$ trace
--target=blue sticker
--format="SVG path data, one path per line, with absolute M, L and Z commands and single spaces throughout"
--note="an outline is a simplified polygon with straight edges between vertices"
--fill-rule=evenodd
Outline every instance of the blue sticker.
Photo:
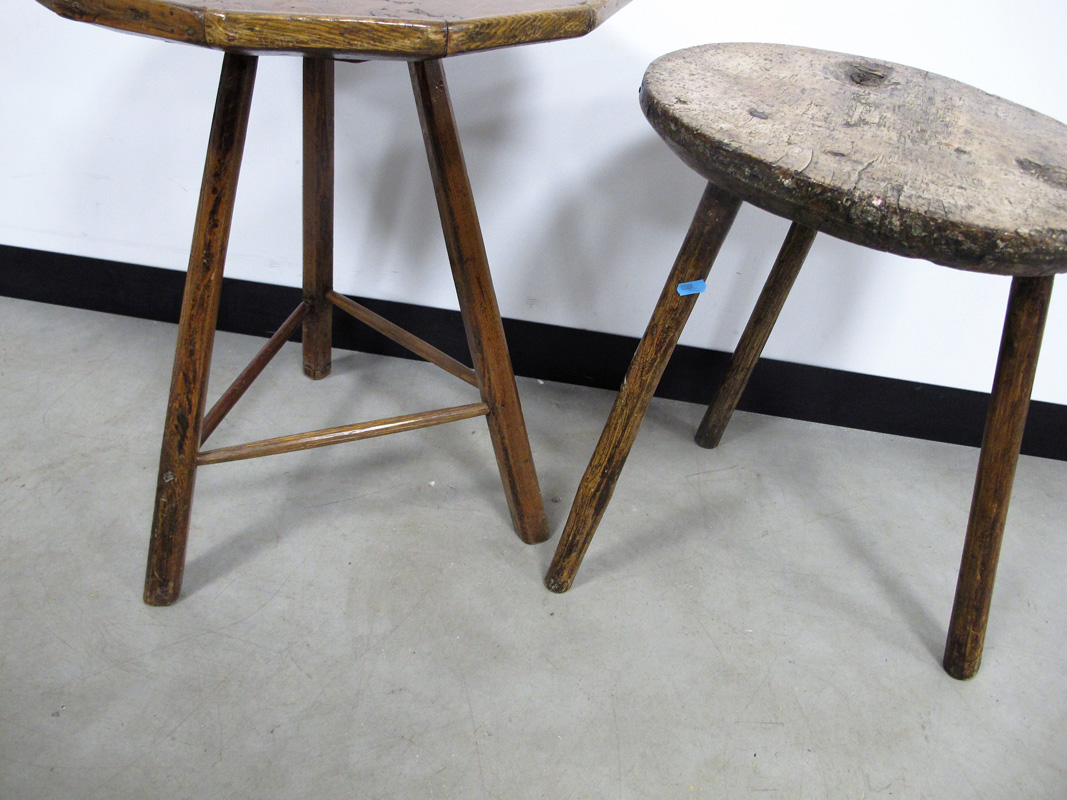
M 677 288 L 677 292 L 681 296 L 703 293 L 706 289 L 706 284 L 704 280 L 698 280 L 684 283 L 680 283 Z

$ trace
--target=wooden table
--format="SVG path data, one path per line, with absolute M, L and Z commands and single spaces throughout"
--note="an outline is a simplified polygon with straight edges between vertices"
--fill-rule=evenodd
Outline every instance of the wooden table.
M 61 16 L 141 34 L 225 51 L 186 280 L 160 464 L 144 594 L 146 604 L 163 605 L 175 602 L 181 589 L 196 468 L 201 465 L 293 451 L 410 430 L 477 416 L 486 416 L 513 523 L 523 542 L 544 542 L 549 533 L 472 193 L 456 128 L 441 59 L 456 54 L 580 36 L 588 33 L 630 0 L 203 0 L 183 3 L 172 0 L 38 0 Z M 468 367 L 332 289 L 333 209 L 334 60 L 363 61 L 371 59 L 407 60 L 473 367 Z M 304 56 L 304 300 L 211 410 L 204 411 L 224 262 L 257 62 L 259 54 L 296 54 Z M 201 449 L 210 434 L 291 335 L 302 325 L 305 374 L 318 380 L 330 372 L 332 309 L 337 307 L 479 389 L 482 402 L 210 450 Z

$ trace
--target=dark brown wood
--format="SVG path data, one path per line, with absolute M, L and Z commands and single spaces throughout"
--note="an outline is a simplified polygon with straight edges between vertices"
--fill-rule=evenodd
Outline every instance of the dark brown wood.
M 716 448 L 741 397 L 816 235 L 816 231 L 794 222 L 782 247 L 721 383 L 698 428 L 695 438 L 697 444 L 706 448 Z
M 227 54 L 224 58 L 207 155 L 180 318 L 168 409 L 164 432 L 143 600 L 150 605 L 166 605 L 176 601 L 181 585 L 196 467 L 225 256 L 257 64 L 255 56 Z
M 734 220 L 741 200 L 709 184 L 647 328 L 637 348 L 593 455 L 583 476 L 568 519 L 545 580 L 546 587 L 555 592 L 563 592 L 569 589 L 608 504 L 653 395 L 683 328 L 699 295 L 678 295 L 679 284 L 706 279 L 716 256 Z
M 434 60 L 410 64 L 411 77 L 448 253 L 473 364 L 482 396 L 489 407 L 488 425 L 511 516 L 517 533 L 525 543 L 545 542 L 549 534 L 534 464 L 475 206 L 441 62 Z
M 1001 274 L 1037 276 L 1067 271 L 1067 126 L 1031 110 L 941 76 L 895 64 L 838 53 L 765 44 L 725 44 L 687 49 L 657 59 L 646 71 L 640 103 L 654 128 L 690 166 L 718 185 L 771 212 L 857 244 L 962 269 Z
M 197 460 L 199 465 L 213 464 L 299 451 L 404 432 L 486 415 L 490 412 L 486 403 L 475 403 L 412 414 L 257 441 L 202 452 Z
M 984 434 L 961 565 L 944 658 L 944 668 L 953 678 L 966 679 L 973 677 L 979 669 L 1002 539 L 1054 278 L 1048 276 L 1037 278 L 1014 278 L 1012 285 Z
M 630 0 L 419 0 L 287 0 L 37 0 L 62 16 L 146 35 L 246 53 L 282 52 L 341 57 L 421 59 L 586 35 Z
M 474 370 L 421 339 L 360 304 L 341 294 L 330 292 L 327 299 L 339 308 L 398 344 L 449 373 L 474 386 L 478 386 L 478 380 Z
M 271 337 L 252 360 L 214 404 L 203 420 L 200 443 L 203 445 L 238 401 L 290 338 L 308 313 L 308 303 L 302 302 Z
M 439 58 L 452 54 L 579 36 L 591 31 L 630 0 L 354 0 L 38 0 L 61 16 L 140 34 L 226 50 L 186 286 L 163 447 L 144 598 L 151 606 L 173 603 L 180 591 L 197 457 L 206 463 L 274 452 L 276 447 L 306 447 L 431 424 L 442 412 L 427 412 L 389 426 L 372 423 L 239 446 L 227 453 L 198 454 L 199 447 L 288 337 L 279 332 L 226 392 L 204 421 L 203 414 L 225 252 L 255 70 L 254 53 L 304 53 L 304 302 L 298 312 L 304 318 L 304 370 L 312 379 L 330 374 L 332 310 L 335 304 L 479 389 L 485 402 L 471 407 L 486 415 L 513 522 L 524 542 L 545 541 L 549 533 L 474 204 Z M 368 310 L 332 293 L 334 142 L 334 59 L 392 58 L 412 61 L 411 73 L 448 250 L 474 364 L 473 370 Z
M 330 60 L 305 58 L 303 64 L 303 297 L 309 311 L 303 325 L 303 366 L 305 374 L 312 379 L 322 379 L 330 374 L 332 362 L 332 305 L 326 296 L 332 290 L 334 235 L 334 62 Z

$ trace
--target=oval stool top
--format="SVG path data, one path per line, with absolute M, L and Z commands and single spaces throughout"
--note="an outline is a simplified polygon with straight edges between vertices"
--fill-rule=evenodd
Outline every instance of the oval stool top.
M 648 68 L 641 89 L 641 106 L 653 127 L 686 163 L 712 182 L 759 207 L 843 239 L 880 250 L 968 270 L 1030 276 L 1067 272 L 1067 127 L 1049 117 L 948 78 L 904 66 L 844 54 L 776 45 L 730 44 L 691 48 L 663 56 Z
M 375 0 L 37 0 L 61 16 L 146 35 L 228 50 L 252 53 L 279 52 L 315 54 L 355 58 L 437 58 L 458 53 L 581 36 L 591 31 L 630 0 Z

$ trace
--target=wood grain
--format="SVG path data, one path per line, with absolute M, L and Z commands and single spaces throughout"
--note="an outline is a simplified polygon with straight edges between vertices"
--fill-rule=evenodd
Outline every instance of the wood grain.
M 768 278 L 720 385 L 699 426 L 695 438 L 697 444 L 708 449 L 717 447 L 724 431 L 741 397 L 816 235 L 813 229 L 793 223 Z
M 532 544 L 547 539 L 549 532 L 473 198 L 439 58 L 459 53 L 585 35 L 629 0 L 171 0 L 38 0 L 59 15 L 128 32 L 226 50 L 187 277 L 162 452 L 144 595 L 148 605 L 172 604 L 180 593 L 196 466 L 376 436 L 479 414 L 486 416 L 513 523 L 522 540 Z M 408 60 L 448 252 L 474 366 L 469 368 L 425 342 L 332 291 L 334 170 L 334 59 L 362 60 L 370 57 Z M 304 53 L 304 273 L 303 302 L 204 419 L 204 409 L 226 249 L 258 53 Z M 336 305 L 479 389 L 483 403 L 202 452 L 198 448 L 302 321 L 305 374 L 316 379 L 330 374 L 332 309 Z
M 513 523 L 522 541 L 533 544 L 547 540 L 549 532 L 534 464 L 475 205 L 441 60 L 411 62 L 410 72 L 444 236 L 470 352 L 482 397 L 489 407 L 488 426 Z
M 716 256 L 734 220 L 741 201 L 710 184 L 705 192 L 677 259 L 665 285 L 648 326 L 637 348 L 595 450 L 581 481 L 562 535 L 545 578 L 545 586 L 555 592 L 565 592 L 570 588 L 594 534 L 606 510 L 650 402 L 699 294 L 678 295 L 678 284 L 706 279 Z
M 300 451 L 409 431 L 486 415 L 490 411 L 485 403 L 475 403 L 388 418 L 262 440 L 202 452 L 196 462 L 200 465 L 214 464 Z
M 946 671 L 956 679 L 968 679 L 976 674 L 980 666 L 1000 550 L 1054 279 L 1049 276 L 1038 278 L 1017 278 L 1013 280 L 983 439 L 967 531 L 943 663 Z
M 302 335 L 303 367 L 305 375 L 315 380 L 328 377 L 332 366 L 332 305 L 327 296 L 332 291 L 334 235 L 334 186 L 335 66 L 333 60 L 305 58 L 303 64 L 303 195 L 302 199 L 303 231 L 303 297 L 309 312 L 304 322 Z
M 1031 110 L 950 79 L 899 65 L 838 53 L 771 45 L 713 45 L 680 51 L 656 60 L 645 73 L 640 102 L 652 126 L 683 159 L 702 175 L 764 209 L 851 242 L 952 267 L 999 274 L 1042 275 L 1067 271 L 1067 126 Z
M 208 148 L 183 299 L 162 449 L 143 600 L 150 605 L 167 605 L 177 600 L 182 582 L 190 514 L 215 329 L 222 284 L 222 276 L 257 64 L 255 57 L 228 53 L 224 58 Z
M 252 53 L 283 52 L 344 57 L 419 59 L 582 36 L 589 33 L 630 0 L 422 0 L 416 3 L 406 0 L 188 0 L 37 0 L 61 16 L 141 34 L 202 45 L 208 47 Z

